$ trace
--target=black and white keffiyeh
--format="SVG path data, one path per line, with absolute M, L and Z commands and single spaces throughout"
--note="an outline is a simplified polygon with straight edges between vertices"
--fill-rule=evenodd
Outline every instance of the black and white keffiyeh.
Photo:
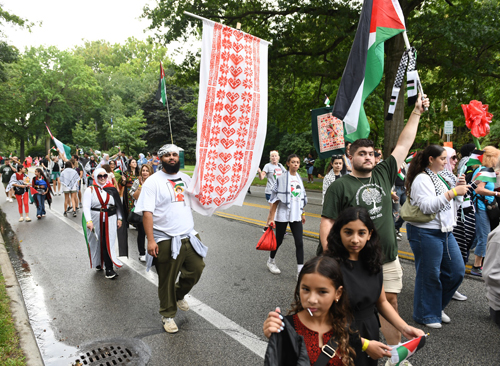
M 444 170 L 439 172 L 439 176 L 429 169 L 430 168 L 425 168 L 425 172 L 429 175 L 435 188 L 436 196 L 442 195 L 449 190 L 444 183 L 439 177 L 440 176 L 446 181 L 451 188 L 455 187 L 456 183 L 456 178 L 453 174 L 448 171 Z M 452 209 L 451 204 L 447 203 L 439 212 L 444 212 Z

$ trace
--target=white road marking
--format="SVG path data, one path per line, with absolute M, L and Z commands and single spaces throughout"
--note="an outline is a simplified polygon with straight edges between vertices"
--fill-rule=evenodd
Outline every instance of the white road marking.
M 217 328 L 247 348 L 258 356 L 264 358 L 267 346 L 267 342 L 262 341 L 259 337 L 247 330 L 204 303 L 190 295 L 187 295 L 187 300 L 191 310 L 196 313 Z M 121 261 L 134 271 L 156 286 L 158 285 L 158 279 L 156 274 L 152 271 L 146 273 L 146 267 L 137 261 L 124 257 L 120 257 Z M 74 221 L 65 217 L 54 209 L 51 213 L 83 236 L 83 227 Z

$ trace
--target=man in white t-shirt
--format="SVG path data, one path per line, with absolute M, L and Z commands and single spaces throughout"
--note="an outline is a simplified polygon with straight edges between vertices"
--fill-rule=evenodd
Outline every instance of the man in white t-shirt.
M 154 263 L 158 276 L 158 294 L 160 301 L 160 312 L 164 329 L 170 334 L 179 331 L 174 319 L 178 308 L 185 311 L 189 310 L 189 306 L 184 297 L 199 280 L 205 265 L 203 260 L 207 252 L 207 247 L 202 244 L 197 233 L 194 229 L 194 223 L 188 197 L 185 192 L 191 180 L 190 176 L 179 172 L 180 163 L 179 158 L 179 148 L 172 144 L 166 144 L 158 152 L 162 169 L 148 178 L 143 185 L 141 193 L 135 207 L 135 213 L 143 212 L 143 224 L 148 241 L 146 261 L 148 268 Z M 180 271 L 179 282 L 175 282 Z

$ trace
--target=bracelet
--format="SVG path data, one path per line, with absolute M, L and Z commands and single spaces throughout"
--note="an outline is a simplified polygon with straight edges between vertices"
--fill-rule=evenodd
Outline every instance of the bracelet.
M 414 111 L 412 111 L 412 114 L 414 114 L 418 116 L 420 116 L 422 115 Z
M 452 191 L 453 192 L 455 197 L 459 196 L 458 195 L 458 194 L 455 188 L 453 188 Z
M 90 220 L 86 222 L 88 223 L 86 224 L 91 223 L 92 223 L 92 220 Z
M 369 345 L 369 340 L 367 339 L 365 339 L 362 347 L 362 351 L 365 352 L 367 349 Z
M 301 216 L 305 216 L 307 214 L 304 212 L 302 212 Z

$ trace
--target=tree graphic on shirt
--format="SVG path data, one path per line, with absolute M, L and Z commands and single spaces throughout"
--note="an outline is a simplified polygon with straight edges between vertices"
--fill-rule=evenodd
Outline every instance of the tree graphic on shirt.
M 382 196 L 380 192 L 376 189 L 365 189 L 362 194 L 362 198 L 364 202 L 368 205 L 369 205 L 373 204 L 373 208 L 369 210 L 369 214 L 372 215 L 377 214 L 381 209 L 381 207 L 377 207 L 375 203 L 380 203 L 382 200 Z

